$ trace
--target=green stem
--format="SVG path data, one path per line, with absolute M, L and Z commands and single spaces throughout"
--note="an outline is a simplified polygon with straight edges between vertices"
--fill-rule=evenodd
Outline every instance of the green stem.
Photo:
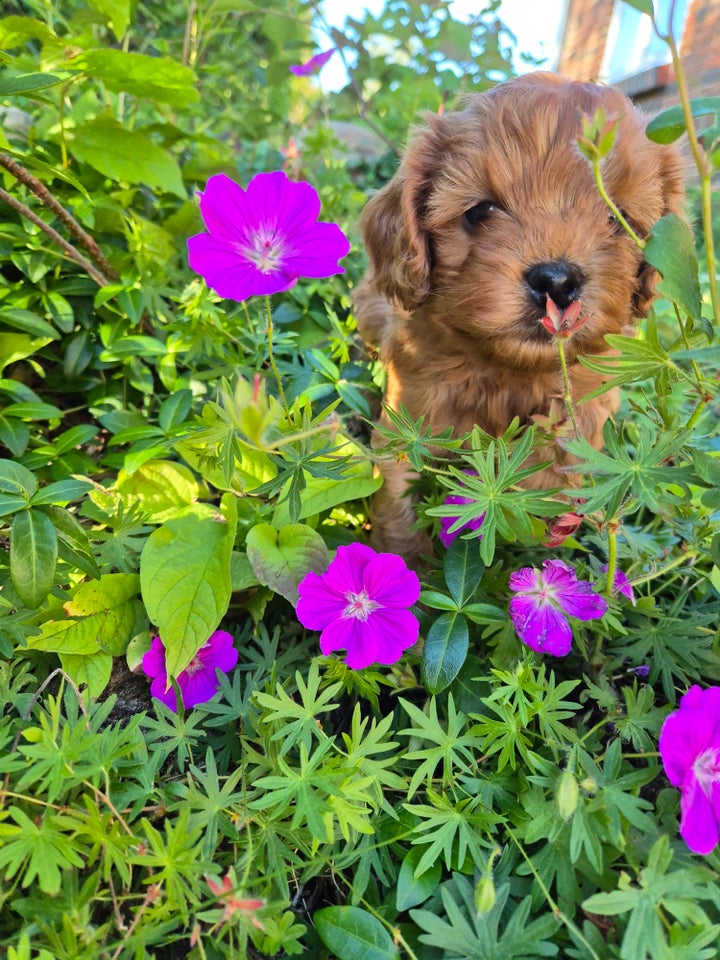
M 564 392 L 564 401 L 574 432 L 576 438 L 580 438 L 580 433 L 575 415 L 572 393 L 563 339 L 557 336 L 557 342 L 560 361 Z
M 599 158 L 594 158 L 592 162 L 593 173 L 598 192 L 617 220 L 639 249 L 644 250 L 646 242 L 637 235 L 607 192 L 604 185 L 600 168 L 600 162 Z
M 536 882 L 537 882 L 553 912 L 565 925 L 583 945 L 586 948 L 593 960 L 600 960 L 591 945 L 584 936 L 581 930 L 570 918 L 566 916 L 552 897 L 547 887 L 538 873 L 530 858 L 525 851 L 522 845 L 509 828 L 506 828 L 508 834 L 530 869 Z
M 266 309 L 266 324 L 268 355 L 269 363 L 276 380 L 280 399 L 286 414 L 289 416 L 289 409 L 282 383 L 281 377 L 275 361 L 273 349 L 273 328 L 271 306 L 269 295 L 265 295 Z
M 720 322 L 720 298 L 718 292 L 716 277 L 716 260 L 714 242 L 712 210 L 712 174 L 707 155 L 701 145 L 696 133 L 685 73 L 678 52 L 674 36 L 671 29 L 669 35 L 663 38 L 669 47 L 678 90 L 678 95 L 683 111 L 689 144 L 701 183 L 701 206 L 709 289 L 715 324 Z
M 617 565 L 617 530 L 613 524 L 608 531 L 608 555 L 607 576 L 605 592 L 608 597 L 612 595 L 614 587 L 614 582 Z

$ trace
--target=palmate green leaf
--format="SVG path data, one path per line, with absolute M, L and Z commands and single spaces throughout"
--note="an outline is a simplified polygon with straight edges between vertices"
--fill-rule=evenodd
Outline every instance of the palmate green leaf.
M 351 906 L 330 906 L 316 911 L 312 918 L 318 935 L 322 941 L 338 960 L 396 960 L 400 954 L 390 934 L 379 920 L 362 908 Z
M 516 540 L 518 530 L 530 538 L 533 532 L 532 517 L 559 515 L 565 508 L 557 501 L 551 500 L 545 491 L 519 489 L 525 479 L 546 468 L 547 462 L 527 467 L 526 462 L 533 447 L 535 432 L 529 427 L 512 447 L 502 439 L 491 440 L 483 452 L 481 435 L 476 427 L 471 438 L 472 450 L 464 453 L 465 471 L 453 466 L 449 467 L 449 475 L 439 475 L 439 479 L 451 494 L 467 498 L 473 502 L 466 505 L 442 505 L 427 509 L 428 516 L 456 517 L 457 521 L 449 529 L 453 532 L 469 521 L 484 513 L 480 543 L 480 558 L 487 565 L 492 561 L 498 534 L 510 543 Z
M 442 779 L 444 784 L 451 784 L 457 772 L 467 773 L 475 766 L 477 739 L 462 732 L 466 730 L 466 717 L 460 712 L 456 711 L 453 696 L 449 693 L 447 704 L 447 719 L 444 726 L 438 718 L 437 701 L 434 695 L 430 700 L 427 715 L 410 701 L 399 698 L 400 703 L 413 722 L 415 726 L 398 731 L 398 735 L 425 740 L 433 745 L 425 749 L 407 752 L 405 758 L 408 762 L 421 761 L 415 770 L 407 794 L 409 800 L 425 780 L 429 786 L 433 782 L 438 766 L 442 765 Z
M 459 799 L 455 792 L 450 795 L 429 789 L 425 792 L 430 804 L 403 804 L 405 809 L 420 820 L 412 831 L 412 844 L 427 846 L 415 867 L 415 876 L 420 877 L 442 858 L 447 869 L 461 869 L 468 856 L 475 864 L 485 862 L 487 849 L 491 846 L 490 835 L 492 830 L 503 818 L 492 813 L 484 804 L 479 795 Z
M 338 709 L 339 704 L 332 702 L 342 688 L 342 683 L 337 682 L 320 691 L 321 680 L 317 658 L 310 663 L 306 683 L 299 671 L 294 674 L 301 703 L 290 696 L 281 684 L 276 685 L 276 695 L 259 691 L 254 694 L 254 700 L 262 710 L 261 723 L 272 725 L 276 728 L 271 737 L 273 741 L 281 740 L 280 757 L 301 741 L 309 752 L 314 740 L 324 737 L 318 715 Z
M 489 912 L 479 913 L 475 909 L 473 885 L 468 878 L 456 873 L 452 879 L 442 884 L 440 891 L 443 910 L 440 914 L 423 909 L 411 911 L 411 918 L 424 932 L 419 938 L 421 942 L 443 951 L 448 960 L 534 960 L 540 957 L 558 956 L 558 946 L 551 940 L 561 921 L 555 913 L 549 911 L 539 918 L 530 920 L 531 900 L 529 896 L 518 903 L 513 901 L 511 910 L 506 909 L 511 886 L 504 884 L 497 886 L 495 903 Z
M 623 429 L 608 421 L 603 429 L 606 452 L 597 450 L 582 437 L 566 443 L 568 451 L 578 458 L 577 473 L 594 477 L 594 483 L 572 491 L 572 496 L 583 500 L 582 511 L 588 514 L 602 510 L 607 517 L 618 517 L 622 505 L 624 513 L 628 513 L 643 504 L 655 513 L 676 504 L 689 495 L 689 484 L 698 480 L 689 464 L 676 463 L 683 460 L 682 448 L 690 438 L 691 432 L 686 430 L 659 432 L 649 421 L 643 420 L 636 424 L 637 439 L 634 448 L 624 435 Z
M 134 184 L 142 184 L 155 189 L 167 191 L 186 200 L 187 195 L 178 163 L 171 153 L 159 146 L 140 130 L 127 131 L 111 117 L 103 115 L 77 126 L 74 131 L 71 150 L 78 159 L 109 178 Z
M 4 837 L 0 850 L 0 871 L 4 871 L 3 875 L 8 881 L 21 872 L 23 889 L 29 888 L 36 878 L 41 891 L 49 896 L 55 896 L 60 890 L 64 870 L 74 867 L 83 867 L 83 860 L 71 838 L 75 823 L 74 819 L 59 813 L 33 820 L 19 807 L 14 806 L 9 809 L 10 816 L 18 826 L 14 828 L 7 824 L 0 825 L 0 838 Z
M 143 599 L 151 622 L 157 626 L 166 650 L 166 666 L 168 675 L 178 676 L 217 627 L 228 608 L 231 592 L 230 565 L 237 521 L 236 498 L 226 494 L 222 500 L 222 514 L 217 514 L 204 504 L 193 505 L 184 516 L 169 520 L 150 535 L 142 551 L 140 562 L 140 580 Z
M 657 332 L 657 322 L 653 319 L 649 318 L 646 324 L 644 338 L 629 337 L 610 334 L 605 337 L 607 344 L 620 354 L 611 356 L 578 356 L 579 363 L 589 369 L 602 374 L 605 379 L 601 386 L 578 399 L 580 404 L 593 399 L 616 387 L 626 383 L 637 382 L 651 378 L 655 379 L 659 387 L 668 388 L 681 374 L 671 355 L 672 347 L 669 352 L 659 342 Z

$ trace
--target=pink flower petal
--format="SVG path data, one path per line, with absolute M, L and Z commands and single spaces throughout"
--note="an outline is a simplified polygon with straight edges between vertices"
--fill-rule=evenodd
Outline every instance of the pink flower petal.
M 384 607 L 397 608 L 408 608 L 418 601 L 420 593 L 420 582 L 414 571 L 409 570 L 401 557 L 393 554 L 381 553 L 374 556 L 368 563 L 363 572 L 363 583 L 371 600 Z
M 548 653 L 555 656 L 564 656 L 570 651 L 572 644 L 572 632 L 566 619 L 560 611 L 548 604 L 538 604 L 535 597 L 516 596 L 510 601 L 509 610 L 515 629 L 521 641 L 539 653 Z
M 717 802 L 713 805 L 711 799 L 707 796 L 694 776 L 690 774 L 686 783 L 682 789 L 680 834 L 692 851 L 699 854 L 706 855 L 711 853 L 717 845 L 720 835 L 718 824 L 718 815 L 720 815 L 720 807 Z

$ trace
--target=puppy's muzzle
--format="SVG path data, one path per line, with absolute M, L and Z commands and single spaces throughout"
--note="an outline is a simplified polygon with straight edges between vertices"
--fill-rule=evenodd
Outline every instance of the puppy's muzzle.
M 548 296 L 559 308 L 564 310 L 573 302 L 581 299 L 582 291 L 586 278 L 580 267 L 573 263 L 565 260 L 554 260 L 537 264 L 527 270 L 524 275 L 524 279 L 534 304 L 544 311 Z

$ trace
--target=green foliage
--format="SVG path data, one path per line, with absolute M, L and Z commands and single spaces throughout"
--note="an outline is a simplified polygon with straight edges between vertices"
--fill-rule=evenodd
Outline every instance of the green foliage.
M 659 114 L 647 128 L 658 143 L 697 136 L 699 243 L 677 216 L 664 217 L 639 245 L 660 276 L 662 299 L 636 336 L 609 336 L 612 356 L 580 358 L 626 397 L 600 452 L 556 423 L 511 424 L 503 436 L 435 434 L 401 408 L 377 429 L 384 446 L 369 447 L 383 374 L 361 349 L 351 296 L 364 268 L 356 221 L 367 194 L 393 174 L 398 148 L 418 114 L 509 76 L 511 45 L 497 0 L 464 23 L 447 1 L 388 0 L 378 16 L 351 16 L 324 40 L 350 68 L 350 83 L 332 95 L 287 68 L 311 56 L 322 20 L 307 0 L 187 4 L 142 0 L 24 1 L 0 18 L 0 168 L 12 205 L 0 203 L 0 865 L 0 953 L 12 960 L 318 957 L 435 960 L 540 957 L 647 959 L 716 957 L 720 926 L 716 853 L 699 862 L 677 837 L 679 793 L 668 788 L 656 755 L 663 720 L 689 685 L 719 683 L 718 630 L 720 559 L 715 250 L 711 180 L 720 165 L 719 100 L 705 97 Z M 436 539 L 438 518 L 451 516 L 458 538 L 421 570 L 421 643 L 396 664 L 352 671 L 337 657 L 318 657 L 316 634 L 303 630 L 293 611 L 299 581 L 311 570 L 322 574 L 339 545 L 366 541 L 370 498 L 382 483 L 374 467 L 380 457 L 407 461 L 418 474 L 419 525 Z M 219 171 L 245 184 L 254 173 L 282 168 L 318 188 L 324 220 L 338 222 L 354 244 L 341 277 L 304 280 L 266 304 L 222 302 L 188 269 L 185 240 L 202 229 L 195 194 Z M 559 556 L 608 597 L 609 611 L 601 620 L 573 623 L 574 649 L 550 664 L 521 647 L 508 614 L 508 574 Z M 151 698 L 140 664 L 153 633 L 164 638 L 169 674 L 176 678 L 220 625 L 234 635 L 240 662 L 208 703 L 177 714 Z M 550 443 L 561 443 L 575 459 L 576 485 L 560 491 L 531 489 Z M 587 121 L 581 148 L 602 188 L 601 157 L 614 147 L 615 125 L 600 115 Z M 339 120 L 379 137 L 375 159 L 350 157 Z M 584 523 L 548 553 L 546 523 L 571 509 Z M 609 589 L 605 563 L 632 579 L 636 605 Z M 483 513 L 481 531 L 462 527 Z

